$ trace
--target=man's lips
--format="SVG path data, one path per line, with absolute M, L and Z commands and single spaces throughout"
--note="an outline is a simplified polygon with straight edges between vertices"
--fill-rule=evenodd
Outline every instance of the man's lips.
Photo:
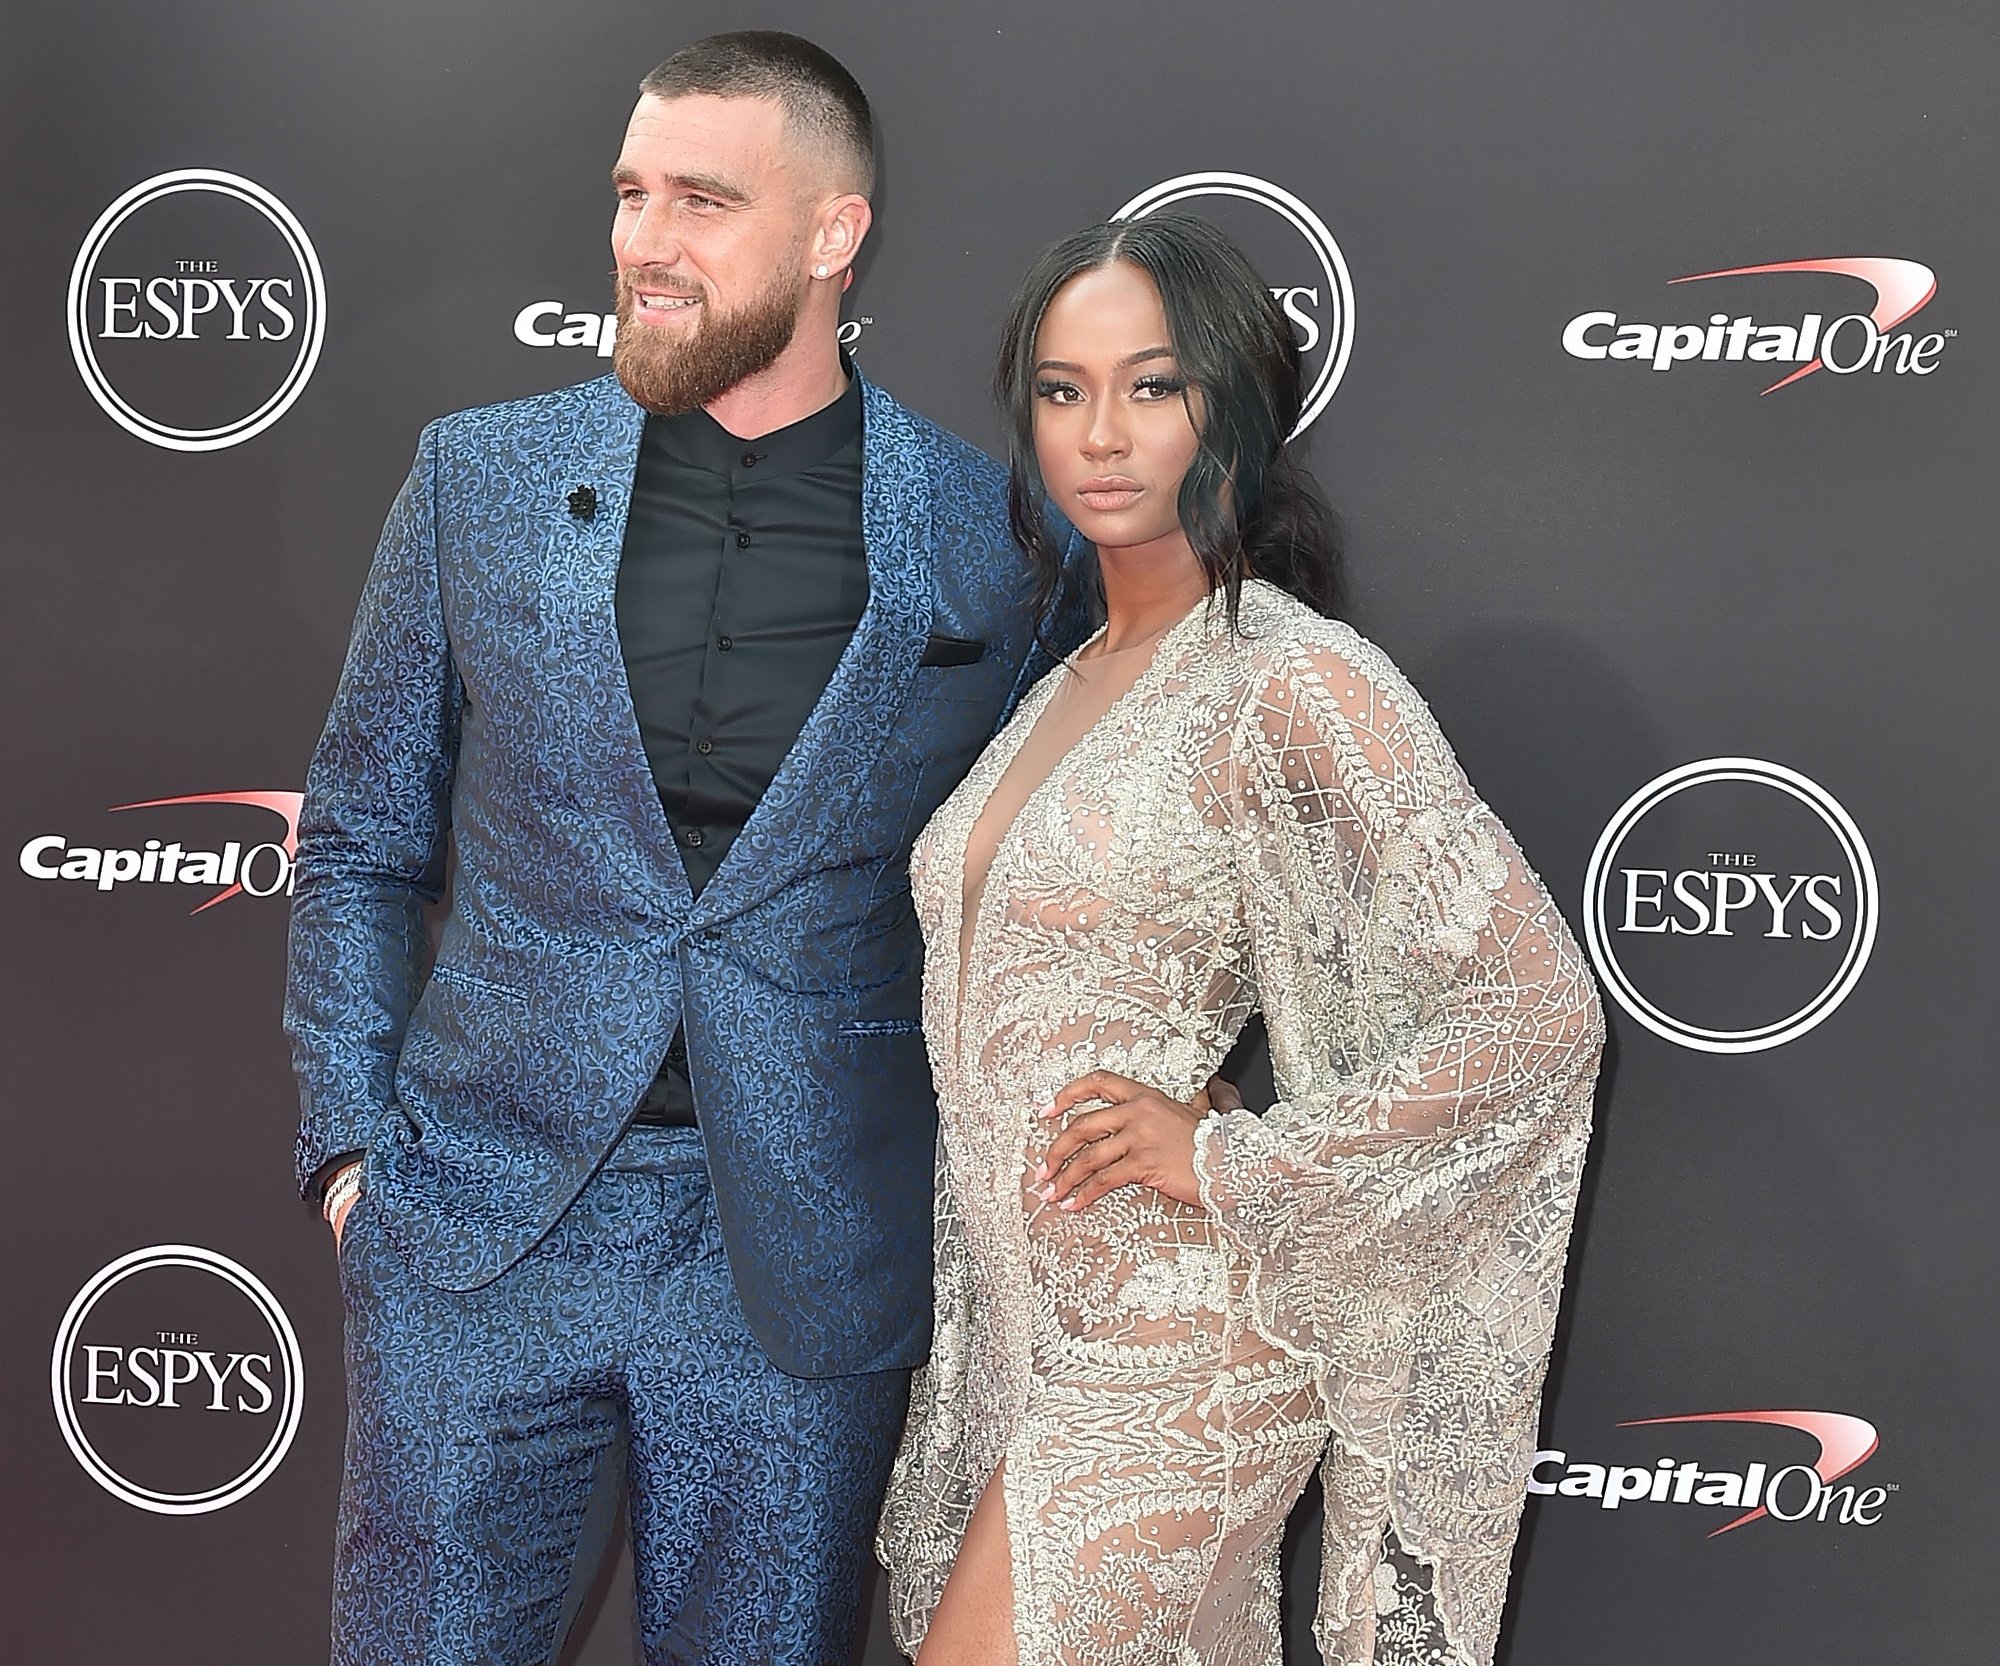
M 675 316 L 692 312 L 702 303 L 699 291 L 686 291 L 673 288 L 636 284 L 630 290 L 635 316 L 648 322 L 660 322 Z

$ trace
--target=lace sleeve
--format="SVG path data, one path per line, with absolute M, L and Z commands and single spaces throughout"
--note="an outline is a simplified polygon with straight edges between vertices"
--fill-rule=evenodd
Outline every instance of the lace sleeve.
M 1388 1522 L 1337 1524 L 1347 1539 L 1324 1569 L 1322 1628 L 1362 1609 L 1376 1555 L 1357 1550 L 1353 1536 L 1385 1533 L 1430 1569 L 1430 1594 L 1459 1660 L 1484 1659 L 1497 1626 L 1584 1145 L 1603 1025 L 1595 992 L 1571 933 L 1497 818 L 1472 793 L 1426 707 L 1383 654 L 1331 623 L 1301 640 L 1263 644 L 1232 735 L 1213 750 L 1205 789 L 1236 835 L 1258 1000 L 1265 1013 L 1282 1101 L 1260 1117 L 1244 1111 L 1207 1118 L 1197 1140 L 1201 1193 L 1249 1264 L 1248 1320 L 1269 1342 L 1316 1364 L 1349 1455 L 1386 1479 Z
M 971 1319 L 972 1283 L 963 1232 L 956 1210 L 944 1142 L 939 1139 L 935 1169 L 934 1329 L 930 1360 L 913 1375 L 906 1435 L 898 1453 L 877 1532 L 876 1556 L 890 1572 L 889 1613 L 893 1640 L 906 1656 L 914 1659 L 967 1527 L 983 1478 L 974 1475 L 975 1459 L 965 1440 Z

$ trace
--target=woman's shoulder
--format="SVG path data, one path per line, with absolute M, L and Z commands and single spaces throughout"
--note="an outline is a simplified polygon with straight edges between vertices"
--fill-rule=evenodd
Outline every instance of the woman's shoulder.
M 1360 698 L 1364 690 L 1398 699 L 1417 699 L 1412 688 L 1386 652 L 1346 622 L 1328 616 L 1265 580 L 1249 579 L 1243 586 L 1237 631 L 1221 634 L 1225 656 L 1246 699 L 1268 699 L 1275 694 L 1328 691 L 1343 700 Z
M 1423 698 L 1380 647 L 1344 622 L 1322 615 L 1305 603 L 1260 580 L 1246 583 L 1238 630 L 1230 647 L 1225 700 L 1233 712 L 1233 733 L 1249 753 L 1291 760 L 1303 752 L 1326 755 L 1328 768 L 1358 770 L 1381 777 L 1427 781 L 1436 790 L 1457 779 L 1456 759 Z

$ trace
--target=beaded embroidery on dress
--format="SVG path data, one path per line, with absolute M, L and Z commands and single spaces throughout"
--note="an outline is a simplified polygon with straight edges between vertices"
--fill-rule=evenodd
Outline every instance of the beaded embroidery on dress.
M 1423 703 L 1377 648 L 1268 585 L 1251 580 L 1233 634 L 1219 605 L 1198 607 L 1161 639 L 1150 665 L 1028 796 L 998 843 L 967 920 L 964 857 L 978 816 L 1067 671 L 1045 677 L 916 843 L 911 876 L 926 942 L 925 1023 L 939 1100 L 935 1349 L 918 1379 L 878 1538 L 898 1645 L 915 1654 L 982 1490 L 1001 1471 L 1021 1666 L 1279 1666 L 1278 1547 L 1286 1515 L 1316 1464 L 1327 1496 L 1317 1634 L 1327 1666 L 1475 1666 L 1492 1656 L 1603 1041 L 1598 999 L 1571 934 L 1500 823 L 1471 792 Z M 1257 1008 L 1265 1014 L 1282 1101 L 1264 1114 L 1210 1115 L 1196 1133 L 1201 1208 L 1129 1186 L 1072 1215 L 1040 1201 L 1029 1180 L 1054 1131 L 1035 1114 L 1075 1076 L 1104 1067 L 1191 1100 Z

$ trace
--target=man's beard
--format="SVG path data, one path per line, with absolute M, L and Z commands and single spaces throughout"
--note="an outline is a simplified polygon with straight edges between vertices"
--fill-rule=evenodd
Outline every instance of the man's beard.
M 701 316 L 690 331 L 633 322 L 641 268 L 618 273 L 616 289 L 617 328 L 613 357 L 614 370 L 625 389 L 642 408 L 659 415 L 675 415 L 705 406 L 749 377 L 767 369 L 791 343 L 806 292 L 806 283 L 789 260 L 775 272 L 769 285 L 745 305 L 731 312 L 719 312 L 705 294 L 699 303 Z M 657 274 L 643 286 L 670 294 L 700 294 L 686 283 L 660 280 Z

